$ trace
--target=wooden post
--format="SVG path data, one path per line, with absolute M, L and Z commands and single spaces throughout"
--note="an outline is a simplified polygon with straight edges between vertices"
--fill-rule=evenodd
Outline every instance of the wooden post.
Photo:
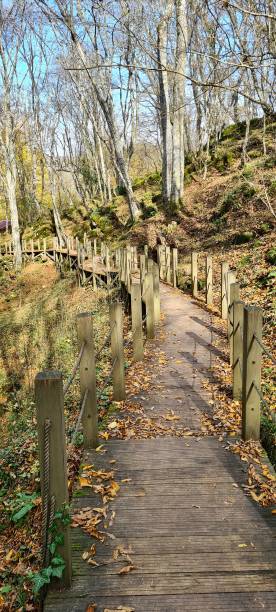
M 35 395 L 40 465 L 40 473 L 42 500 L 42 507 L 47 506 L 49 517 L 50 509 L 50 500 L 54 499 L 55 503 L 54 512 L 61 510 L 69 502 L 68 490 L 67 460 L 64 418 L 64 406 L 62 374 L 58 372 L 45 372 L 38 373 L 35 379 Z M 63 544 L 59 544 L 57 552 L 61 555 L 65 563 L 65 569 L 61 578 L 57 583 L 58 587 L 69 587 L 71 583 L 72 569 L 70 535 L 70 526 L 61 524 L 58 529 L 62 530 L 64 538 Z M 47 462 L 47 451 L 49 441 L 49 454 Z
M 165 257 L 166 275 L 166 281 L 169 285 L 171 282 L 171 251 L 170 246 L 166 246 L 165 251 Z
M 224 261 L 221 264 L 221 315 L 222 319 L 227 320 L 228 316 L 228 301 L 227 297 L 228 289 L 228 276 L 229 266 L 228 262 Z
M 254 340 L 254 335 L 262 342 L 262 312 L 261 308 L 253 306 L 244 308 L 243 352 L 243 366 L 242 389 L 242 435 L 244 440 L 259 440 L 260 436 L 260 398 L 257 389 L 261 392 L 261 372 L 262 350 L 258 343 Z
M 106 276 L 107 286 L 109 290 L 110 284 L 110 252 L 108 247 L 106 246 L 105 258 L 106 270 Z
M 95 355 L 93 333 L 93 323 L 91 313 L 82 313 L 77 316 L 77 330 L 80 349 L 84 342 L 84 348 L 80 364 L 80 383 L 82 399 L 83 399 L 87 389 L 88 392 L 82 419 L 84 442 L 84 448 L 96 448 L 98 443 L 98 419 L 96 393 L 96 380 Z
M 230 347 L 230 365 L 234 364 L 233 363 L 233 338 L 234 336 L 233 331 L 234 303 L 235 301 L 239 301 L 240 297 L 240 288 L 239 283 L 234 282 L 229 285 L 229 295 L 228 318 L 228 335 Z
M 43 249 L 44 255 L 46 255 L 47 247 L 47 243 L 45 237 L 43 240 Z
M 198 253 L 193 251 L 191 255 L 191 272 L 192 292 L 192 296 L 197 299 L 198 293 Z
M 129 294 L 131 290 L 131 250 L 129 246 L 128 246 L 126 250 L 126 279 L 125 283 Z
M 42 250 L 40 248 L 40 241 L 38 238 L 37 243 L 37 247 L 38 251 Z
M 242 396 L 242 382 L 243 360 L 243 337 L 244 315 L 244 303 L 239 300 L 234 301 L 233 308 L 233 356 L 232 362 L 233 382 L 233 399 L 237 400 L 241 400 Z
M 95 256 L 92 252 L 92 265 L 93 281 L 93 289 L 96 290 L 97 290 L 97 281 L 95 271 Z
M 173 277 L 173 287 L 175 287 L 176 289 L 178 282 L 178 250 L 177 248 L 173 248 L 172 251 L 172 259 Z
M 135 273 L 138 269 L 138 257 L 137 246 L 134 246 L 133 249 L 133 254 L 134 260 L 133 259 L 134 269 Z
M 143 360 L 144 355 L 143 344 L 142 314 L 141 288 L 141 284 L 138 282 L 132 281 L 131 288 L 131 309 L 132 323 L 133 345 L 133 358 L 134 362 Z
M 229 270 L 227 276 L 227 307 L 228 315 L 227 317 L 228 323 L 227 327 L 228 339 L 230 339 L 230 335 L 231 331 L 230 326 L 231 328 L 230 317 L 230 313 L 231 307 L 230 309 L 231 304 L 230 293 L 230 289 L 231 285 L 236 283 L 236 275 L 234 271 L 233 270 Z
M 155 323 L 159 323 L 161 314 L 160 299 L 160 286 L 159 271 L 159 267 L 157 263 L 153 262 L 152 268 L 153 276 L 153 289 L 154 311 L 154 319 Z
M 34 242 L 32 238 L 31 240 L 31 256 L 33 262 L 34 260 Z
M 114 401 L 122 401 L 126 398 L 125 389 L 124 355 L 123 344 L 123 312 L 121 303 L 117 302 L 110 305 L 110 314 L 111 336 L 111 344 L 112 364 L 113 372 L 112 370 L 113 388 L 113 397 Z
M 95 237 L 93 241 L 93 246 L 94 254 L 96 257 L 97 253 L 97 240 Z
M 213 302 L 213 276 L 212 261 L 212 257 L 207 255 L 206 260 L 206 302 L 207 306 L 212 306 Z
M 154 338 L 154 307 L 153 284 L 153 271 L 151 265 L 150 265 L 149 269 L 146 275 L 144 285 L 144 296 L 146 307 L 146 320 L 147 338 L 152 339 Z
M 144 252 L 146 265 L 146 269 L 147 269 L 148 257 L 148 245 L 146 245 L 148 244 L 144 245 Z

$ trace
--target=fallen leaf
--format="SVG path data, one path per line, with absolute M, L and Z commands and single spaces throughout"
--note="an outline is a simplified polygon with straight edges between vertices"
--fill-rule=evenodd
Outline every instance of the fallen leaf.
M 118 422 L 116 421 L 114 421 L 108 424 L 108 429 L 112 430 L 117 428 L 118 426 Z
M 119 575 L 125 575 L 136 569 L 138 569 L 133 565 L 129 565 L 124 567 L 119 571 Z
M 82 555 L 82 559 L 85 560 L 87 560 L 89 558 L 90 554 L 88 551 L 85 551 Z
M 81 477 L 79 479 L 79 483 L 82 488 L 85 487 L 92 487 L 92 485 L 87 478 Z

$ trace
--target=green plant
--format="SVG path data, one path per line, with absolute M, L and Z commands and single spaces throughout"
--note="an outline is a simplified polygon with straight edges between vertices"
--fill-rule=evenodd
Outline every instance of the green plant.
M 38 497 L 36 493 L 31 494 L 20 493 L 16 494 L 15 507 L 11 515 L 11 520 L 15 523 L 20 522 L 35 506 L 35 502 Z
M 272 280 L 276 278 L 276 267 L 266 274 L 262 274 L 257 277 L 256 282 L 257 286 L 261 287 L 259 288 L 264 288 L 269 286 L 274 281 Z
M 246 255 L 242 257 L 239 261 L 238 265 L 241 267 L 248 266 L 246 265 L 250 264 L 251 260 L 251 256 L 250 255 Z
M 64 543 L 64 536 L 61 527 L 70 524 L 70 517 L 68 508 L 65 504 L 61 510 L 57 511 L 54 516 L 53 524 L 49 531 L 52 537 L 52 540 L 49 546 L 49 551 L 51 556 L 49 565 L 41 570 L 40 572 L 30 573 L 28 576 L 32 584 L 34 594 L 37 595 L 44 586 L 50 583 L 51 579 L 56 578 L 61 578 L 65 568 L 65 562 L 62 556 L 57 551 L 58 547 Z
M 267 251 L 265 257 L 266 261 L 271 264 L 274 265 L 276 264 L 276 247 L 273 247 Z

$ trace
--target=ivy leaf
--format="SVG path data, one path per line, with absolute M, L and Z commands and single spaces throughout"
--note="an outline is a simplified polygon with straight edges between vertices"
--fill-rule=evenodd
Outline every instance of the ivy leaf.
M 61 578 L 64 570 L 65 569 L 65 565 L 60 566 L 62 565 L 52 568 L 52 576 L 54 577 Z
M 63 557 L 61 555 L 57 555 L 51 559 L 51 565 L 57 566 L 61 565 L 65 565 L 65 563 Z
M 9 593 L 12 589 L 12 587 L 8 585 L 4 585 L 4 586 L 0 588 L 0 592 L 1 594 L 5 594 Z
M 41 571 L 43 572 L 37 573 L 32 575 L 33 589 L 33 590 L 36 595 L 45 584 L 49 584 L 52 573 L 52 568 L 48 567 Z
M 33 504 L 26 504 L 28 505 L 24 505 L 19 511 L 12 515 L 12 521 L 16 523 L 17 522 L 21 520 L 33 507 Z
M 56 541 L 55 541 L 51 543 L 49 547 L 49 549 L 52 555 L 55 553 L 57 545 Z

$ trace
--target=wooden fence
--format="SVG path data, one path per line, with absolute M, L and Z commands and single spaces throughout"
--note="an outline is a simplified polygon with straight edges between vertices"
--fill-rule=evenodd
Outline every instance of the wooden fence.
M 43 565 L 47 566 L 49 549 L 51 544 L 51 528 L 56 511 L 68 502 L 67 467 L 67 448 L 74 443 L 81 423 L 82 427 L 84 448 L 96 448 L 98 444 L 98 414 L 97 405 L 107 386 L 112 382 L 114 401 L 122 401 L 126 398 L 125 381 L 125 360 L 124 353 L 126 346 L 132 344 L 133 361 L 142 361 L 144 354 L 144 330 L 147 338 L 154 338 L 156 326 L 160 319 L 159 273 L 157 264 L 149 258 L 146 266 L 139 268 L 135 249 L 126 248 L 117 253 L 118 273 L 130 306 L 131 320 L 131 331 L 130 338 L 124 340 L 124 313 L 122 301 L 110 301 L 110 330 L 99 351 L 95 354 L 93 335 L 93 318 L 90 312 L 78 314 L 76 322 L 79 345 L 79 353 L 69 379 L 64 386 L 61 372 L 42 372 L 37 375 L 35 381 L 35 395 L 39 448 L 42 497 Z M 79 415 L 70 441 L 66 438 L 64 412 L 64 398 L 76 375 L 79 371 L 81 403 Z M 60 583 L 67 587 L 71 581 L 71 549 L 69 527 L 63 526 L 63 541 L 58 550 L 65 562 L 65 569 Z M 111 357 L 111 369 L 105 381 L 103 389 L 97 394 L 96 368 L 97 361 L 103 349 L 110 345 Z

